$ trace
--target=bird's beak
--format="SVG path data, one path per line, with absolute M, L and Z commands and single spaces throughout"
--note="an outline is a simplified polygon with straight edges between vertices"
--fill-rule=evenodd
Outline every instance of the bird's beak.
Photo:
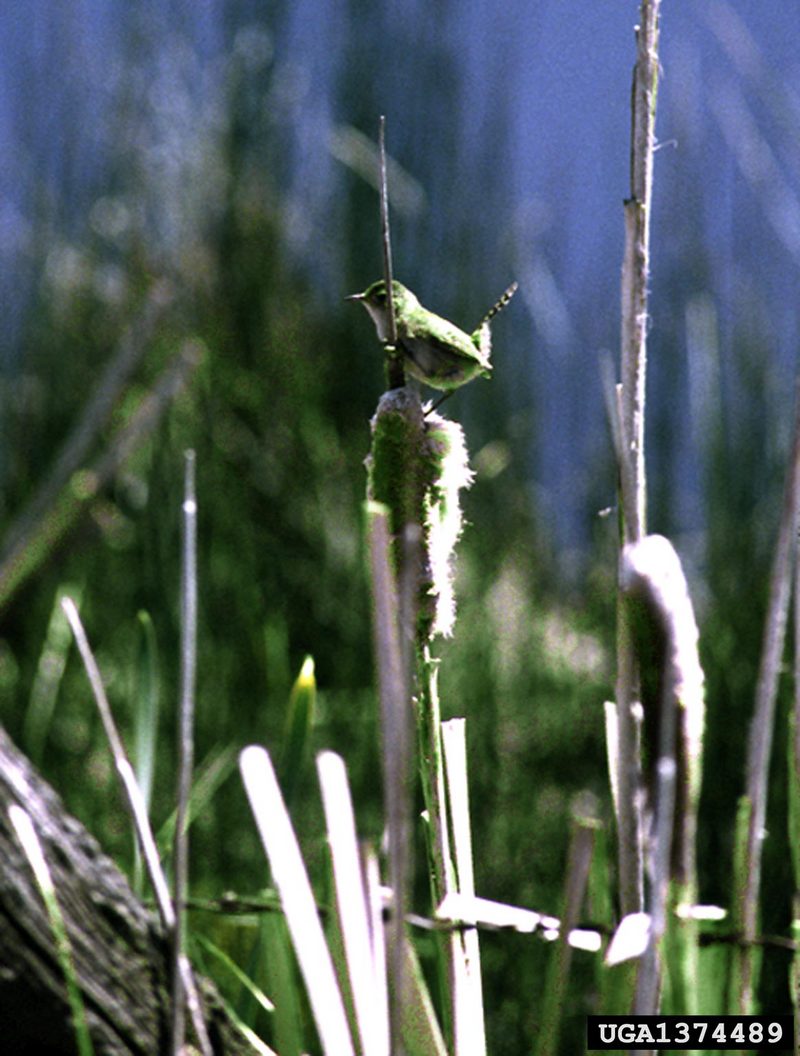
M 359 301 L 364 299 L 364 293 L 357 293 L 355 294 L 349 295 L 344 298 L 345 301 Z

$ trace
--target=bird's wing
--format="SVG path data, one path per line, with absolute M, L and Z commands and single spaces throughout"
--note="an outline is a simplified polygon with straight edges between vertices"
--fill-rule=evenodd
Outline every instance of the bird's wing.
M 429 313 L 427 320 L 409 319 L 400 337 L 406 339 L 408 344 L 413 345 L 424 343 L 451 356 L 479 362 L 484 369 L 492 370 L 488 359 L 465 332 L 444 318 Z

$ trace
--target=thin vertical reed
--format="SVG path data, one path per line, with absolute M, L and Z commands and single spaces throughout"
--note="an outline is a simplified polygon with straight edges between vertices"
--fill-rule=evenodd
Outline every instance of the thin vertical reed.
M 650 231 L 656 103 L 658 79 L 658 24 L 660 0 L 641 0 L 640 23 L 636 30 L 637 56 L 633 74 L 631 144 L 631 194 L 624 207 L 625 233 L 621 291 L 621 382 L 617 436 L 622 455 L 619 469 L 622 510 L 622 543 L 640 540 L 646 532 L 646 484 L 644 451 Z M 641 820 L 634 801 L 640 768 L 638 737 L 631 710 L 637 683 L 633 644 L 624 603 L 619 599 L 617 621 L 617 676 L 616 693 L 618 741 L 616 757 L 621 809 L 617 817 L 621 907 L 623 914 L 640 911 L 643 903 L 643 885 Z
M 754 957 L 752 943 L 757 937 L 762 851 L 766 819 L 769 771 L 778 683 L 782 662 L 792 582 L 792 567 L 796 557 L 798 526 L 800 522 L 800 381 L 796 388 L 793 442 L 781 513 L 778 540 L 772 566 L 767 617 L 765 625 L 760 667 L 756 690 L 755 709 L 749 733 L 746 790 L 751 810 L 748 829 L 744 889 L 737 893 L 736 903 L 741 907 L 741 925 L 746 945 L 741 953 L 741 974 L 739 980 L 739 1008 L 742 1013 L 751 1012 L 754 994 Z
M 379 125 L 379 164 L 381 235 L 383 258 L 384 279 L 387 291 L 393 290 L 393 274 L 389 214 L 388 188 L 386 168 L 385 131 L 386 121 L 385 116 L 381 115 Z M 405 384 L 405 374 L 401 355 L 393 354 L 387 358 L 388 388 L 402 388 Z M 394 351 L 397 339 L 396 323 L 393 296 L 388 299 L 389 318 L 388 343 Z
M 368 505 L 369 527 L 369 545 L 373 601 L 374 648 L 378 673 L 381 725 L 385 808 L 389 845 L 389 869 L 393 898 L 393 910 L 389 949 L 392 986 L 391 1017 L 392 1051 L 400 1051 L 400 1031 L 406 987 L 405 940 L 405 909 L 409 870 L 410 838 L 410 707 L 400 628 L 398 591 L 391 560 L 388 509 L 372 501 Z
M 570 936 L 579 918 L 587 890 L 597 820 L 593 815 L 595 806 L 584 799 L 581 804 L 576 803 L 573 812 L 570 840 L 562 902 L 559 935 L 551 955 L 537 1041 L 534 1051 L 536 1056 L 555 1056 L 559 1051 L 559 1036 L 564 1014 L 572 954 Z
M 636 30 L 637 58 L 633 73 L 632 102 L 630 197 L 625 203 L 625 241 L 622 282 L 622 316 L 621 377 L 623 389 L 623 426 L 633 470 L 634 486 L 633 500 L 626 514 L 626 529 L 629 541 L 638 539 L 646 533 L 646 484 L 644 455 L 648 309 L 648 288 L 650 253 L 650 219 L 652 195 L 656 105 L 658 81 L 658 27 L 660 0 L 641 0 L 640 23 Z
M 191 789 L 194 749 L 194 705 L 196 661 L 197 587 L 196 547 L 197 507 L 195 489 L 195 454 L 188 450 L 185 454 L 184 492 L 182 525 L 183 531 L 181 599 L 181 679 L 178 746 L 178 765 L 176 826 L 174 846 L 174 903 L 175 921 L 174 942 L 172 1047 L 174 1056 L 180 1056 L 185 1044 L 184 991 L 181 964 L 185 951 L 185 904 L 188 882 L 188 808 Z
M 788 766 L 789 781 L 788 810 L 789 847 L 791 852 L 794 882 L 791 934 L 796 944 L 790 974 L 790 988 L 794 1019 L 794 1052 L 800 1052 L 800 837 L 800 737 L 800 561 L 796 561 L 794 572 L 793 614 L 794 618 L 794 662 L 793 666 L 794 686 L 793 706 L 789 721 Z

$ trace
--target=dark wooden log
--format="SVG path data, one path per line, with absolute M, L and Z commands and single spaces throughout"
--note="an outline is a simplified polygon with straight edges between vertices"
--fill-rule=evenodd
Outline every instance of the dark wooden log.
M 50 923 L 29 862 L 9 820 L 8 807 L 15 802 L 29 813 L 42 845 L 66 925 L 96 1055 L 153 1056 L 170 1051 L 170 951 L 158 919 L 142 905 L 119 870 L 80 823 L 66 813 L 59 798 L 0 728 L 0 1052 L 21 1056 L 72 1056 L 77 1050 L 64 979 L 58 962 Z M 232 1026 L 212 985 L 203 979 L 200 983 L 206 1024 L 215 1055 L 253 1053 L 253 1049 Z

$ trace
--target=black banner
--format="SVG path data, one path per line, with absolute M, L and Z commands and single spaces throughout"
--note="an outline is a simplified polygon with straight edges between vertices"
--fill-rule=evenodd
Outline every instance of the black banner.
M 789 1052 L 793 1050 L 793 1017 L 789 1015 L 767 1016 L 646 1016 L 599 1015 L 587 1017 L 587 1047 L 588 1051 L 657 1049 L 662 1050 L 728 1051 Z

